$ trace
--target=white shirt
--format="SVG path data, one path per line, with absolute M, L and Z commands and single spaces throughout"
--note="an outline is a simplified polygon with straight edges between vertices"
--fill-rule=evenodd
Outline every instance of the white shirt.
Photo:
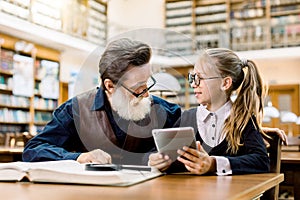
M 201 137 L 205 143 L 211 147 L 214 147 L 221 143 L 225 138 L 225 135 L 221 133 L 224 123 L 225 119 L 229 116 L 232 105 L 233 104 L 229 101 L 226 103 L 220 108 L 215 112 L 211 112 L 207 110 L 205 106 L 202 105 L 198 106 L 196 114 L 198 131 Z M 228 159 L 222 156 L 212 156 L 216 158 L 216 161 L 217 175 L 227 175 L 232 174 L 230 163 Z

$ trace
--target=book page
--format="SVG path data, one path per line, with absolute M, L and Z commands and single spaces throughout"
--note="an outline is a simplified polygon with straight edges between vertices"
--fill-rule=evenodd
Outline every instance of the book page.
M 21 166 L 16 165 L 13 163 L 0 163 L 0 181 L 20 181 L 25 175 L 26 177 L 26 172 L 27 168 L 26 167 L 24 168 Z
M 85 170 L 85 164 L 81 164 L 76 161 L 72 160 L 65 160 L 61 161 L 57 161 L 35 162 L 27 163 L 29 162 L 22 162 L 4 163 L 0 164 L 0 181 L 19 181 L 25 176 L 32 182 L 54 183 L 71 184 L 80 184 L 99 185 L 103 185 L 126 186 L 131 185 L 160 176 L 162 173 L 157 170 L 153 169 L 152 171 L 124 170 L 114 171 L 89 171 Z
M 57 170 L 62 171 L 66 171 L 66 172 L 70 170 L 70 167 L 74 172 L 74 170 L 79 172 L 84 170 L 84 166 L 73 160 L 65 160 L 61 161 L 57 161 L 37 162 L 20 162 L 0 163 L 0 181 L 20 181 L 23 177 L 27 176 L 29 169 L 46 169 L 55 171 Z
M 18 169 L 14 169 L 10 168 L 12 169 L 1 169 L 0 172 L 0 181 L 13 181 L 11 182 L 19 181 L 25 177 L 26 176 L 26 172 L 17 170 Z
M 160 176 L 162 173 L 158 171 L 147 172 L 149 171 L 126 170 L 114 171 L 87 171 L 84 169 L 85 165 L 81 163 L 81 167 L 72 168 L 72 166 L 69 168 L 65 167 L 60 169 L 29 169 L 29 173 L 30 181 L 35 182 L 61 183 L 70 184 L 79 184 L 100 185 L 126 186 L 131 185 Z

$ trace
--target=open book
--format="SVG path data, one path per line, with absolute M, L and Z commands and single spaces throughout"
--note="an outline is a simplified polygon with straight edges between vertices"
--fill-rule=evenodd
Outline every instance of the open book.
M 72 160 L 64 160 L 62 161 L 57 161 L 35 162 L 30 163 L 26 162 L 22 162 L 0 163 L 0 181 L 18 181 L 27 180 L 31 182 L 55 183 L 72 184 L 106 185 L 117 186 L 128 186 L 160 176 L 163 174 L 156 169 L 152 167 L 150 171 L 140 169 L 142 170 L 121 169 L 117 171 L 89 171 L 85 169 L 85 164 L 81 164 L 76 161 Z

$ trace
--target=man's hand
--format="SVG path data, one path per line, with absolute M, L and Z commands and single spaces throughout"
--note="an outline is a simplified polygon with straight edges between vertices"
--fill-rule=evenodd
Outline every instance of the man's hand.
M 112 160 L 110 155 L 102 150 L 99 149 L 95 149 L 95 150 L 85 153 L 80 154 L 80 155 L 77 159 L 78 162 L 81 163 L 88 163 L 105 164 L 111 164 Z
M 169 156 L 161 154 L 162 153 L 152 153 L 154 154 L 150 154 L 148 164 L 149 166 L 154 167 L 160 170 L 160 171 L 164 171 L 168 169 L 172 162 L 172 161 L 169 157 Z

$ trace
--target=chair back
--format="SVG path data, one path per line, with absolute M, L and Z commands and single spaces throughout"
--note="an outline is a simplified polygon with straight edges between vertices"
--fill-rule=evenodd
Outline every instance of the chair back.
M 282 141 L 278 135 L 277 133 L 271 132 L 266 134 L 270 137 L 264 137 L 265 140 L 268 144 L 267 145 L 267 150 L 270 160 L 270 172 L 273 173 L 280 173 L 281 159 L 281 145 Z M 273 188 L 270 189 L 264 193 L 261 199 L 272 200 L 277 200 L 279 195 L 279 185 L 278 185 Z

